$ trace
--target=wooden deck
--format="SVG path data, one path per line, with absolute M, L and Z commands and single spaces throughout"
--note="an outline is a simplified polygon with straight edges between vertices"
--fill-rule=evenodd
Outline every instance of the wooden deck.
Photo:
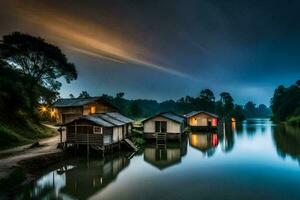
M 181 137 L 183 133 L 170 133 L 166 132 L 168 133 L 142 133 L 144 134 L 144 138 L 146 139 L 165 140 L 179 140 Z

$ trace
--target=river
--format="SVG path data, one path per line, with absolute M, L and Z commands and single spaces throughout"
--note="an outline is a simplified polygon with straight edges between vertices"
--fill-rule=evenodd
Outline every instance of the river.
M 105 158 L 97 157 L 78 157 L 61 163 L 52 169 L 32 183 L 24 187 L 16 193 L 16 199 L 64 199 L 68 200 L 79 199 L 97 199 L 116 200 L 143 199 L 147 200 L 158 199 L 162 200 L 175 199 L 263 199 L 290 199 L 300 199 L 300 132 L 294 128 L 277 126 L 267 119 L 249 119 L 240 124 L 234 124 L 215 133 L 191 133 L 179 142 L 169 142 L 165 145 L 148 144 L 137 154 L 132 156 L 128 153 L 116 153 Z

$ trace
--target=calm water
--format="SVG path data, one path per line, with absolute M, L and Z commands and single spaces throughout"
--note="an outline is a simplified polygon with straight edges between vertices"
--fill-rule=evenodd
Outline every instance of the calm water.
M 209 134 L 193 133 L 179 143 L 169 143 L 165 146 L 158 147 L 154 144 L 149 144 L 137 155 L 130 158 L 130 155 L 122 154 L 111 156 L 104 159 L 98 158 L 81 158 L 63 163 L 55 171 L 50 171 L 35 182 L 28 186 L 18 193 L 17 199 L 110 199 L 114 200 L 127 199 L 213 199 L 300 199 L 300 132 L 294 129 L 274 126 L 269 120 L 255 119 L 246 121 L 240 125 L 233 124 L 232 128 L 224 128 L 217 133 Z

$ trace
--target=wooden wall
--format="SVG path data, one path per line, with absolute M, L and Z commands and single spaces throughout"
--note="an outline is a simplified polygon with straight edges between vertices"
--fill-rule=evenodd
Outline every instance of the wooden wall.
M 156 117 L 151 119 L 145 122 L 144 123 L 144 133 L 155 133 L 155 121 L 166 121 L 167 123 L 167 133 L 181 133 L 181 131 L 182 127 L 180 123 L 177 123 L 172 120 L 170 120 L 166 118 L 159 116 Z

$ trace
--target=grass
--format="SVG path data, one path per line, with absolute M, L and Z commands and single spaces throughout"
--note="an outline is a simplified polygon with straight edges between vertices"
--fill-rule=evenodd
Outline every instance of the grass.
M 298 127 L 300 127 L 300 116 L 293 116 L 291 117 L 287 120 L 287 124 L 291 126 Z
M 141 146 L 145 144 L 145 139 L 144 141 L 143 133 L 141 131 L 134 129 L 132 129 L 132 140 L 135 145 L 140 147 Z
M 30 121 L 26 120 L 19 120 L 21 121 L 9 122 L 5 122 L 1 121 L 0 124 L 0 150 L 2 150 L 14 147 L 31 143 L 35 142 L 39 139 L 45 138 L 50 136 L 54 134 L 53 130 L 40 124 L 36 124 Z

